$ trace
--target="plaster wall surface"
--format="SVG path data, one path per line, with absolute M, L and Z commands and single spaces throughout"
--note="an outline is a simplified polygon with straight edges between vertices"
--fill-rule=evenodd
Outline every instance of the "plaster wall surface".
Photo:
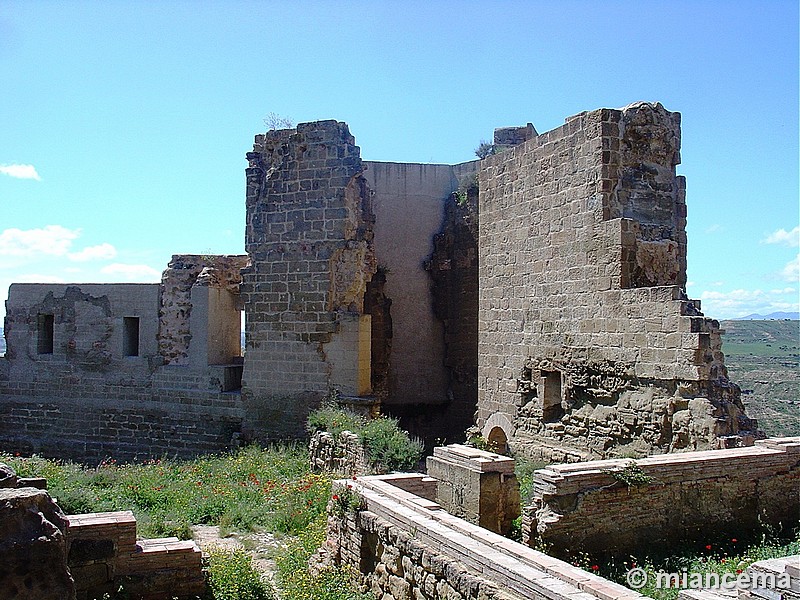
M 448 399 L 448 375 L 444 362 L 445 353 L 443 323 L 434 315 L 432 280 L 425 267 L 433 252 L 433 240 L 443 226 L 445 204 L 474 166 L 475 162 L 462 165 L 412 164 L 368 161 L 365 176 L 374 195 L 373 200 L 376 219 L 374 240 L 377 263 L 387 271 L 385 293 L 391 299 L 392 337 L 389 393 L 385 401 L 388 406 L 400 404 L 445 404 Z

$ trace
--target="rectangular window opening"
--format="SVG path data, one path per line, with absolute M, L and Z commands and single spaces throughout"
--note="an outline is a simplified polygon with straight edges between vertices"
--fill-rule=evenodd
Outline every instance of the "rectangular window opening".
M 54 346 L 54 314 L 39 314 L 37 318 L 37 354 L 53 354 Z
M 139 329 L 140 321 L 139 317 L 123 317 L 123 348 L 124 356 L 139 356 Z

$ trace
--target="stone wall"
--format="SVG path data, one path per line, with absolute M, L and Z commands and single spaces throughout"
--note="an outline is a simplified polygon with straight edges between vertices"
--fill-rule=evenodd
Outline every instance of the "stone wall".
M 336 498 L 330 502 L 327 535 L 317 565 L 336 564 L 349 567 L 360 573 L 363 590 L 372 591 L 376 598 L 393 598 L 399 600 L 430 600 L 444 598 L 455 600 L 563 600 L 567 598 L 637 600 L 645 597 L 633 591 L 448 514 L 438 504 L 407 490 L 414 489 L 413 481 L 424 488 L 424 475 L 407 475 L 400 477 L 366 477 L 338 482 L 334 490 Z M 361 502 L 359 510 L 347 510 L 344 501 L 350 494 L 357 494 Z
M 635 471 L 651 480 L 629 486 L 611 473 L 629 466 L 633 461 L 619 460 L 596 461 L 577 465 L 552 465 L 534 473 L 534 503 L 523 510 L 523 536 L 526 543 L 535 545 L 543 542 L 560 556 L 579 553 L 628 555 L 655 546 L 715 539 L 725 535 L 741 538 L 765 525 L 791 527 L 800 523 L 800 438 L 774 438 L 757 442 L 754 447 L 655 456 L 635 461 Z M 624 527 L 620 526 L 621 514 L 624 519 Z
M 366 287 L 376 270 L 373 242 L 374 216 L 358 148 L 345 123 L 331 121 L 300 124 L 297 129 L 273 131 L 256 137 L 253 152 L 248 153 L 246 249 L 253 264 L 243 271 L 242 293 L 248 317 L 246 324 L 246 364 L 243 379 L 243 396 L 247 417 L 247 434 L 255 438 L 304 435 L 305 416 L 332 388 L 346 396 L 365 396 L 371 392 L 369 346 L 359 340 L 369 339 L 371 326 L 363 309 Z
M 470 181 L 478 164 L 474 161 L 459 165 L 411 164 L 365 161 L 365 177 L 372 191 L 375 215 L 375 249 L 379 272 L 384 279 L 381 291 L 388 305 L 390 345 L 384 369 L 386 381 L 380 398 L 385 411 L 401 419 L 401 424 L 416 435 L 431 441 L 436 438 L 462 439 L 464 430 L 471 425 L 477 399 L 476 378 L 477 288 L 477 266 L 477 229 L 462 228 L 462 211 L 456 207 L 451 194 Z M 373 353 L 380 350 L 380 313 L 373 312 Z M 459 254 L 448 265 L 445 255 Z
M 751 441 L 756 424 L 745 417 L 738 387 L 728 381 L 722 354 L 718 322 L 701 315 L 699 302 L 685 297 L 686 215 L 684 178 L 674 174 L 680 159 L 680 114 L 666 111 L 660 104 L 638 103 L 620 110 L 604 109 L 578 114 L 559 127 L 482 161 L 479 172 L 480 256 L 479 370 L 478 424 L 486 437 L 498 426 L 520 451 L 554 460 L 581 460 L 623 453 L 638 455 L 682 449 L 713 448 L 720 437 L 743 435 L 727 444 Z
M 341 475 L 352 476 L 363 475 L 369 473 L 369 468 L 360 437 L 356 434 L 349 431 L 344 431 L 337 435 L 324 431 L 317 431 L 311 437 L 309 444 L 309 460 L 312 470 L 316 472 L 327 472 Z
M 240 430 L 243 412 L 236 379 L 241 377 L 240 323 L 241 317 L 236 285 L 239 269 L 246 264 L 247 257 L 205 257 L 186 255 L 173 257 L 161 284 L 13 284 L 10 289 L 5 326 L 9 352 L 1 361 L 8 367 L 0 378 L 0 396 L 4 417 L 0 425 L 0 441 L 6 450 L 94 462 L 110 456 L 122 460 L 167 456 L 188 456 L 227 449 Z

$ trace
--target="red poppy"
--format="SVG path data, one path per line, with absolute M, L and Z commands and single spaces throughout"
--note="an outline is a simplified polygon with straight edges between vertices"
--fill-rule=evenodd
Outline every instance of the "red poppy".
M 337 500 L 339 500 L 339 496 L 334 494 L 332 497 L 332 499 L 336 501 Z
M 736 574 L 741 574 L 743 572 L 742 569 L 737 569 L 736 572 Z
M 736 538 L 732 538 L 731 541 L 733 543 L 737 543 L 738 540 Z
M 597 565 L 592 565 L 591 569 L 594 571 L 598 571 L 599 570 L 599 566 Z
M 710 544 L 705 546 L 706 550 L 711 550 L 712 548 L 712 544 L 711 546 Z

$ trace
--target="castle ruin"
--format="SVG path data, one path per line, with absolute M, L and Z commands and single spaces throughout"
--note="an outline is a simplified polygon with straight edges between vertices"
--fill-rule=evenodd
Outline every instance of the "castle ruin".
M 306 413 L 328 395 L 349 406 L 397 415 L 405 426 L 428 440 L 459 441 L 472 425 L 492 444 L 555 460 L 577 460 L 745 445 L 757 434 L 756 423 L 745 416 L 738 387 L 727 380 L 718 322 L 702 315 L 699 302 L 686 297 L 685 181 L 675 173 L 680 160 L 680 116 L 657 104 L 637 103 L 619 110 L 601 109 L 569 117 L 563 126 L 539 135 L 532 125 L 496 130 L 492 156 L 458 165 L 412 164 L 364 161 L 345 123 L 324 120 L 256 136 L 247 171 L 246 256 L 175 255 L 159 284 L 13 284 L 10 289 L 5 326 L 8 350 L 0 365 L 0 439 L 6 448 L 89 460 L 191 454 L 228 448 L 243 439 L 263 440 L 302 435 Z M 239 342 L 242 309 L 245 314 L 245 353 Z

